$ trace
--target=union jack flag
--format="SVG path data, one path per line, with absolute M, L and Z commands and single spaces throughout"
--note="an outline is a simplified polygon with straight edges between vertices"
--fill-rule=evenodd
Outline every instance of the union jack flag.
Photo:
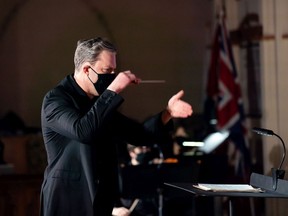
M 209 109 L 210 117 L 217 119 L 216 128 L 217 131 L 229 131 L 230 134 L 228 140 L 234 143 L 236 148 L 240 153 L 240 157 L 236 166 L 237 173 L 242 176 L 249 175 L 250 161 L 250 154 L 247 145 L 247 132 L 245 124 L 245 118 L 240 84 L 238 78 L 230 40 L 227 30 L 226 31 L 225 17 L 223 16 L 219 18 L 217 25 L 212 49 L 211 53 L 210 64 L 208 72 L 206 94 L 207 94 L 205 112 Z

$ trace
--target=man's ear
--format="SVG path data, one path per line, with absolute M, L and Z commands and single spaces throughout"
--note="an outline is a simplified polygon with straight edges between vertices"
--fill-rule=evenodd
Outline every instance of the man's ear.
M 84 64 L 82 67 L 82 71 L 86 74 L 88 75 L 89 74 L 89 70 L 91 66 L 88 64 Z

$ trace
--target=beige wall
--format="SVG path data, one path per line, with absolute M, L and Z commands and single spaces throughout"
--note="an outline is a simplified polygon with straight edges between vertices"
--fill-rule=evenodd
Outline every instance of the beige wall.
M 81 38 L 100 36 L 108 37 L 114 41 L 118 48 L 118 65 L 120 70 L 129 69 L 144 79 L 166 79 L 166 84 L 145 84 L 128 89 L 123 93 L 126 99 L 121 110 L 133 117 L 141 120 L 149 115 L 159 111 L 165 106 L 170 96 L 181 89 L 185 90 L 185 100 L 193 104 L 194 112 L 202 112 L 203 88 L 203 77 L 205 58 L 205 49 L 209 35 L 207 24 L 211 19 L 211 1 L 205 0 L 156 1 L 151 0 L 139 2 L 129 0 L 119 1 L 104 0 L 100 1 L 58 0 L 47 1 L 29 0 L 19 6 L 17 11 L 12 9 L 19 3 L 15 0 L 7 2 L 0 2 L 0 25 L 1 29 L 0 36 L 0 87 L 0 115 L 4 115 L 7 111 L 12 110 L 19 114 L 28 126 L 40 126 L 40 109 L 43 96 L 51 88 L 63 77 L 73 72 L 73 54 L 77 40 Z
M 288 12 L 288 2 L 285 0 L 270 0 L 262 2 L 261 12 L 264 26 L 264 35 L 269 36 L 262 44 L 262 61 L 263 69 L 262 73 L 263 103 L 264 111 L 262 121 L 263 127 L 270 128 L 277 134 L 281 136 L 286 144 L 288 139 L 287 126 L 288 117 L 287 114 L 287 86 L 288 74 L 287 70 L 288 66 L 287 58 L 288 50 L 288 28 L 287 24 Z M 280 162 L 282 157 L 282 149 L 280 140 L 276 138 L 266 137 L 264 140 L 264 154 L 267 158 L 264 163 L 265 172 L 270 174 L 270 169 L 274 167 L 278 168 Z M 268 215 L 277 215 L 281 216 L 287 215 L 287 200 L 277 200 L 267 200 L 266 211 Z M 281 168 L 287 170 L 287 159 Z M 286 173 L 285 179 L 288 179 Z
M 259 122 L 259 126 L 265 128 L 273 130 L 276 134 L 280 135 L 286 143 L 288 139 L 287 126 L 288 119 L 287 112 L 288 101 L 287 100 L 287 84 L 288 74 L 287 70 L 288 64 L 287 58 L 288 50 L 288 28 L 287 24 L 288 14 L 288 0 L 255 0 L 251 1 L 247 0 L 241 1 L 225 0 L 229 12 L 233 11 L 234 16 L 229 16 L 233 19 L 229 21 L 231 25 L 239 25 L 240 22 L 247 13 L 256 12 L 259 16 L 261 25 L 263 26 L 263 36 L 260 42 L 260 72 L 261 106 L 261 117 Z M 282 158 L 282 142 L 276 137 L 263 137 L 263 155 L 264 175 L 271 176 L 271 167 L 278 168 Z M 283 199 L 265 199 L 265 205 L 266 215 L 282 216 L 287 215 L 287 200 Z M 245 83 L 245 67 L 242 67 L 240 73 L 242 77 L 242 83 Z M 243 64 L 244 60 L 239 54 L 238 59 L 238 66 Z M 285 160 L 282 169 L 287 170 L 287 160 Z M 253 119 L 250 119 L 250 127 L 253 126 Z M 287 174 L 284 179 L 288 179 Z M 244 99 L 248 96 L 245 94 Z

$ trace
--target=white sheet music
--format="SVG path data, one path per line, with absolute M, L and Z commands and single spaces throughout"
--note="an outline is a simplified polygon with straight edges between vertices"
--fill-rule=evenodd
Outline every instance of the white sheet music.
M 246 184 L 208 184 L 200 183 L 193 186 L 199 189 L 207 191 L 222 192 L 265 192 L 260 188 L 256 188 L 250 185 Z

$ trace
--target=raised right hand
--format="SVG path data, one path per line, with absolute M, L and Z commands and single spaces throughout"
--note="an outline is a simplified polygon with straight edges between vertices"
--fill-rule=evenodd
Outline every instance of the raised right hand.
M 108 87 L 107 89 L 108 89 L 117 93 L 119 93 L 123 91 L 126 87 L 132 83 L 134 84 L 138 84 L 140 80 L 141 79 L 137 78 L 135 74 L 133 74 L 129 69 L 128 71 L 120 72 L 113 81 Z

